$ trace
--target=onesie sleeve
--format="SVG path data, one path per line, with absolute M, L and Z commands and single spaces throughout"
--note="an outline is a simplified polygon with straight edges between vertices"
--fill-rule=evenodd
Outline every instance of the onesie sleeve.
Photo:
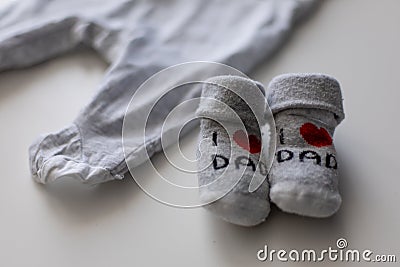
M 12 1 L 5 5 L 0 5 L 0 71 L 19 68 L 27 67 L 44 61 L 55 56 L 68 51 L 76 47 L 80 42 L 79 36 L 72 34 L 74 28 L 79 19 L 76 15 L 67 8 L 62 6 L 71 1 L 49 0 L 25 0 L 23 1 Z

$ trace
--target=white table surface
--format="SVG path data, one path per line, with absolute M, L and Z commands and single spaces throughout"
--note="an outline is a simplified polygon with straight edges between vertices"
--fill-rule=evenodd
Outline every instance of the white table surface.
M 267 84 L 273 76 L 287 72 L 324 72 L 337 77 L 342 84 L 345 102 L 346 119 L 337 129 L 335 140 L 341 168 L 340 186 L 344 204 L 336 215 L 328 219 L 314 219 L 286 214 L 274 208 L 266 222 L 259 227 L 247 229 L 227 224 L 202 209 L 179 209 L 160 204 L 144 194 L 131 178 L 90 188 L 68 183 L 63 186 L 45 186 L 37 184 L 31 179 L 28 167 L 28 146 L 41 133 L 58 130 L 69 123 L 89 100 L 107 67 L 95 53 L 88 51 L 75 52 L 29 69 L 0 73 L 0 164 L 1 168 L 0 191 L 0 266 L 192 266 L 230 266 L 272 266 L 278 262 L 258 262 L 256 252 L 266 244 L 273 249 L 322 249 L 333 246 L 338 238 L 346 238 L 350 248 L 369 249 L 382 254 L 395 254 L 400 262 L 400 217 L 399 213 L 400 187 L 399 117 L 400 79 L 399 67 L 400 57 L 400 0 L 330 0 L 325 2 L 314 16 L 301 25 L 281 51 L 268 62 L 259 67 L 251 76 Z M 184 151 L 195 151 L 197 132 L 182 141 Z M 307 263 L 288 263 L 301 266 Z M 387 262 L 384 266 L 397 266 Z

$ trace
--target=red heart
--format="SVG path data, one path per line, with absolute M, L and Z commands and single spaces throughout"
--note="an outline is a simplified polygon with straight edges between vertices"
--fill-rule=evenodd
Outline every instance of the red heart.
M 309 144 L 316 147 L 321 147 L 328 146 L 332 145 L 332 139 L 331 137 L 325 128 L 319 128 L 313 124 L 311 123 L 306 123 L 302 125 L 300 129 L 300 133 L 305 141 Z
M 261 142 L 258 138 L 258 137 L 254 135 L 249 135 L 247 138 L 247 135 L 243 130 L 239 130 L 234 133 L 233 138 L 233 139 L 239 146 L 248 151 L 252 154 L 260 153 L 261 149 Z

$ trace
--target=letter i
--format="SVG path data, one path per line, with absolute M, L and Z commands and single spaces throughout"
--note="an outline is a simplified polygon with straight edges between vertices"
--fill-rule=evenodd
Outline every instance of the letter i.
M 217 132 L 213 132 L 213 134 L 212 139 L 215 146 L 217 146 Z
M 285 144 L 283 128 L 281 128 L 279 134 L 279 136 L 280 144 L 283 145 Z

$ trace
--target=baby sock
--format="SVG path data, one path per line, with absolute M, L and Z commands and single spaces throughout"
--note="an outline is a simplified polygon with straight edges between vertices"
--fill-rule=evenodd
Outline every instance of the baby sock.
M 332 215 L 339 209 L 341 202 L 341 197 L 338 191 L 338 167 L 335 149 L 332 138 L 336 127 L 344 118 L 341 90 L 337 80 L 329 76 L 321 74 L 286 74 L 274 78 L 269 85 L 268 102 L 274 115 L 277 132 L 277 147 L 275 160 L 269 174 L 270 190 L 270 199 L 281 209 L 286 212 L 315 217 L 327 217 Z
M 268 195 L 269 187 L 266 177 L 267 173 L 267 164 L 263 153 L 265 146 L 262 146 L 262 128 L 265 123 L 265 110 L 266 104 L 263 87 L 249 79 L 235 76 L 220 76 L 211 79 L 203 86 L 201 99 L 197 114 L 201 119 L 199 169 L 198 174 L 200 201 L 205 204 L 205 208 L 225 220 L 231 223 L 244 226 L 253 226 L 263 222 L 268 215 L 270 210 Z M 252 179 L 263 181 L 256 191 L 250 192 L 249 187 Z

